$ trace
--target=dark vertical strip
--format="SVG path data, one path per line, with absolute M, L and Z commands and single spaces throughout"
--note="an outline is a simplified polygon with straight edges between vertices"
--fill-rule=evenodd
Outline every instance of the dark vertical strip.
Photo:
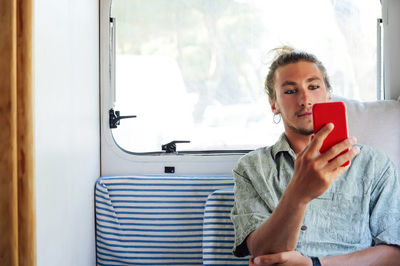
M 0 261 L 2 265 L 7 265 L 14 266 L 18 265 L 18 229 L 17 206 L 17 149 L 16 144 L 17 140 L 16 133 L 17 129 L 16 114 L 16 34 L 16 0 L 2 0 L 0 3 L 0 23 L 1 27 L 0 34 L 0 123 L 0 215 Z

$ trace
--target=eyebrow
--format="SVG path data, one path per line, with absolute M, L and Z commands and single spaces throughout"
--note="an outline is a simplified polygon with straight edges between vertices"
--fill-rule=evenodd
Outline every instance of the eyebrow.
M 297 85 L 297 83 L 293 81 L 286 81 L 282 83 L 281 87 L 284 87 L 288 85 L 294 85 L 292 86 Z
M 283 82 L 281 86 L 282 87 L 290 85 L 297 85 L 297 83 L 293 81 L 288 80 L 288 81 Z M 321 80 L 320 78 L 316 76 L 313 76 L 309 78 L 305 81 L 307 82 L 308 82 L 308 83 L 313 81 L 316 80 Z
M 316 76 L 313 76 L 311 77 L 306 80 L 307 82 L 311 82 L 315 80 L 322 80 L 320 78 Z

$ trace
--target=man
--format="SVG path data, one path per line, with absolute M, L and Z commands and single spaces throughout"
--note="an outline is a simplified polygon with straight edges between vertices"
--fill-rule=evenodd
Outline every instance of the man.
M 234 170 L 235 182 L 235 203 L 231 215 L 235 230 L 235 241 L 234 254 L 238 256 L 252 255 L 251 265 L 350 265 L 400 265 L 400 186 L 396 167 L 384 154 L 370 147 L 356 144 L 356 139 L 352 137 L 341 142 L 322 154 L 318 153 L 323 141 L 333 128 L 332 124 L 327 125 L 314 135 L 312 119 L 312 104 L 331 101 L 329 79 L 321 62 L 311 54 L 283 48 L 281 53 L 271 65 L 266 81 L 266 88 L 272 112 L 282 117 L 285 132 L 275 145 L 255 150 L 241 158 Z M 345 167 L 340 166 L 348 160 L 352 163 Z M 348 147 L 348 152 L 338 155 Z

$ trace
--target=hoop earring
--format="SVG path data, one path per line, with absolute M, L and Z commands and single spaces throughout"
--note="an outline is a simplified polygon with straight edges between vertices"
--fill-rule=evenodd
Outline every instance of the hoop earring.
M 279 114 L 274 114 L 273 117 L 273 121 L 275 124 L 279 124 L 281 120 L 281 115 Z

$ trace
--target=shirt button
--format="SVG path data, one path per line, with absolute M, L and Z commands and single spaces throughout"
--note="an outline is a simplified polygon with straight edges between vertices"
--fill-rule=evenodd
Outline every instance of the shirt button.
M 301 227 L 302 232 L 303 231 L 307 230 L 307 226 L 303 225 Z

